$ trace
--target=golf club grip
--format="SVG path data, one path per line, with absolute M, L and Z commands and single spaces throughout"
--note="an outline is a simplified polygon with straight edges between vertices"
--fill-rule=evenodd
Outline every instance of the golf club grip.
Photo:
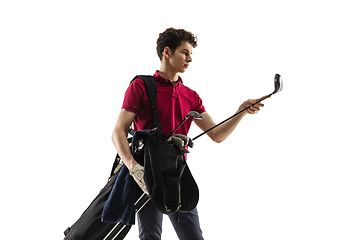
M 220 123 L 210 128 L 197 136 L 191 139 L 193 140 L 193 141 L 210 131 L 222 124 L 233 118 L 246 110 L 248 110 L 250 107 L 255 105 L 268 98 L 272 95 L 274 94 L 272 93 L 262 98 L 251 105 L 233 115 Z

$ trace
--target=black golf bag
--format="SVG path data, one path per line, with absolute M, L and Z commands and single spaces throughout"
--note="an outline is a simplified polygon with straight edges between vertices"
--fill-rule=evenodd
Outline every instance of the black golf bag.
M 113 188 L 117 177 L 118 177 L 121 168 L 124 167 L 118 154 L 117 154 L 107 183 L 76 222 L 71 227 L 67 228 L 64 232 L 65 237 L 64 240 L 111 240 L 109 239 L 120 240 L 124 238 L 130 229 L 132 225 L 125 225 L 121 223 L 114 224 L 102 222 L 101 219 L 102 214 L 105 204 L 108 199 Z M 139 211 L 142 207 L 144 203 L 148 202 L 149 197 L 142 195 L 141 188 L 137 187 L 135 199 L 139 199 L 135 203 L 135 212 Z M 130 128 L 129 132 L 132 136 L 135 132 Z M 151 81 L 145 81 L 144 82 L 146 86 L 150 84 Z M 132 138 L 128 138 L 129 144 L 131 143 Z M 139 77 L 137 76 L 133 80 Z
M 110 232 L 116 224 L 105 223 L 101 221 L 101 217 L 104 206 L 110 194 L 121 167 L 125 167 L 120 163 L 120 159 L 118 155 L 117 155 L 111 175 L 107 183 L 104 187 L 77 221 L 70 227 L 64 232 L 65 236 L 64 240 L 83 240 L 113 239 L 119 240 L 124 238 L 130 229 L 131 225 L 126 226 L 122 225 L 123 228 L 121 232 L 114 230 L 111 235 L 105 238 Z M 117 234 L 119 235 L 115 238 L 112 238 Z M 138 195 L 138 196 L 141 190 L 139 188 Z
M 144 166 L 145 170 L 145 176 L 144 180 L 149 191 L 149 195 L 143 193 L 141 189 L 135 184 L 137 190 L 135 194 L 134 209 L 136 213 L 151 199 L 156 207 L 162 212 L 166 214 L 170 214 L 179 211 L 190 211 L 196 207 L 199 197 L 198 188 L 187 165 L 183 154 L 180 150 L 166 142 L 166 136 L 161 133 L 161 128 L 156 106 L 157 101 L 156 80 L 151 76 L 136 76 L 133 80 L 139 77 L 143 79 L 153 112 L 154 122 L 154 130 L 149 132 L 148 136 L 144 137 L 145 145 L 143 150 L 135 154 L 134 147 L 137 143 L 132 142 L 131 146 L 133 154 L 138 163 Z M 120 172 L 120 169 L 124 167 L 121 162 L 120 158 L 117 154 L 108 182 L 98 195 L 75 223 L 64 232 L 65 236 L 64 240 L 120 240 L 124 238 L 130 229 L 132 225 L 126 225 L 121 222 L 113 223 L 107 223 L 102 221 L 102 216 L 105 205 L 113 189 Z M 132 139 L 128 139 L 130 144 Z

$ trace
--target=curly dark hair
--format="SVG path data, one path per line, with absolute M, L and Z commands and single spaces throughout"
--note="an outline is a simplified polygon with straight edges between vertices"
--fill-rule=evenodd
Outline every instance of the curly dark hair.
M 182 41 L 187 41 L 194 49 L 197 45 L 197 37 L 193 34 L 183 29 L 168 28 L 163 32 L 159 34 L 159 38 L 157 40 L 157 48 L 156 46 L 157 53 L 160 59 L 161 60 L 162 60 L 164 48 L 168 46 L 171 50 L 173 52 L 175 52 L 176 48 L 181 45 Z

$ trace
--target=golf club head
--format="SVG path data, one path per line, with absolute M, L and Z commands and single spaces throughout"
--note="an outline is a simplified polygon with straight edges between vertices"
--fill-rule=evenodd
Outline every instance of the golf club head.
M 282 91 L 283 85 L 283 81 L 281 75 L 277 74 L 276 73 L 274 80 L 275 85 L 275 89 L 273 93 L 274 94 L 278 92 Z
M 197 112 L 195 111 L 190 111 L 187 116 L 189 117 L 193 117 L 195 119 L 203 119 L 203 116 Z

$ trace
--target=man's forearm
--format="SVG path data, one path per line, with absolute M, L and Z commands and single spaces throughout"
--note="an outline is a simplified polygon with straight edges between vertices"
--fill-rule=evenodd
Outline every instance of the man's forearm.
M 113 134 L 112 135 L 112 140 L 115 147 L 122 160 L 129 170 L 131 172 L 132 169 L 137 163 L 133 157 L 130 149 L 128 141 L 126 137 L 126 133 L 119 131 L 114 130 Z
M 250 99 L 242 103 L 235 114 L 241 111 L 243 111 L 237 115 L 232 117 L 228 120 L 223 122 L 219 125 L 216 126 L 215 122 L 213 120 L 210 115 L 206 112 L 201 114 L 205 117 L 201 120 L 193 120 L 203 131 L 213 128 L 214 129 L 206 133 L 215 142 L 219 143 L 223 141 L 232 133 L 239 123 L 244 116 L 248 114 L 255 114 L 261 109 L 259 108 L 264 106 L 261 102 L 254 105 L 251 105 L 255 103 L 260 99 Z M 242 110 L 247 109 L 246 111 Z
M 242 113 L 241 113 L 237 116 L 231 119 L 218 127 L 214 129 L 213 136 L 211 137 L 214 141 L 219 143 L 225 140 L 235 129 L 241 120 L 241 119 L 248 113 L 244 112 Z M 236 113 L 242 110 L 240 107 Z

